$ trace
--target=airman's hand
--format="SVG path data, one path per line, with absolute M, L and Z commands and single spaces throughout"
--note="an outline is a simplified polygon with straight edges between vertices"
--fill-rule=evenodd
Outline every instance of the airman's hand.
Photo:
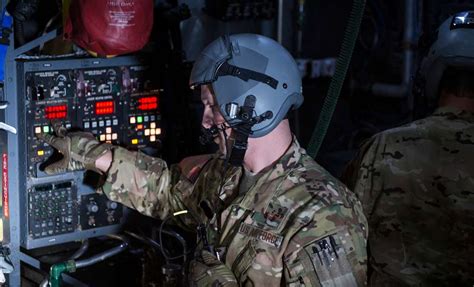
M 95 161 L 113 147 L 111 144 L 98 142 L 91 133 L 83 132 L 74 132 L 68 133 L 66 129 L 58 122 L 53 122 L 53 130 L 55 134 L 39 134 L 38 137 L 59 151 L 63 155 L 62 159 L 49 165 L 45 169 L 46 174 L 53 174 L 61 172 L 85 169 L 101 172 L 95 167 Z

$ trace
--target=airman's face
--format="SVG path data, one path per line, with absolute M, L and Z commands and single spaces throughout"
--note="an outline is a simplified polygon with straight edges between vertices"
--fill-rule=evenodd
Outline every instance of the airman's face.
M 208 85 L 201 85 L 201 100 L 204 105 L 204 111 L 202 121 L 202 126 L 207 129 L 214 125 L 218 126 L 225 123 L 225 119 L 220 112 L 220 110 L 210 86 Z
M 201 85 L 201 100 L 204 105 L 204 111 L 202 119 L 202 126 L 207 129 L 208 129 L 214 125 L 218 126 L 220 128 L 225 123 L 225 119 L 221 113 L 218 105 L 210 85 Z M 214 139 L 214 142 L 219 145 L 220 151 L 225 154 L 226 152 L 225 143 L 224 132 L 220 130 L 219 132 L 219 136 Z M 231 131 L 230 127 L 225 130 L 227 138 L 228 136 L 229 138 Z

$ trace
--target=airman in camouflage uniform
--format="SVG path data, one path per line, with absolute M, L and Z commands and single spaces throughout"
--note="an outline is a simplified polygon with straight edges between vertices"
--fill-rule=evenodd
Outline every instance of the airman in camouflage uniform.
M 371 257 L 370 261 L 374 271 L 369 280 L 371 286 L 472 286 L 474 282 L 474 195 L 474 114 L 451 107 L 442 107 L 429 117 L 404 126 L 383 132 L 373 137 L 365 144 L 358 157 L 351 165 L 353 183 L 349 184 L 362 202 L 370 225 L 369 244 Z
M 164 219 L 186 209 L 188 214 L 174 217 L 175 223 L 194 231 L 198 224 L 205 223 L 209 241 L 218 256 L 205 251 L 192 262 L 190 278 L 195 286 L 208 286 L 217 283 L 229 286 L 364 286 L 366 282 L 367 259 L 366 250 L 367 224 L 360 205 L 353 193 L 310 158 L 294 137 L 292 144 L 281 158 L 258 173 L 255 181 L 248 191 L 240 192 L 244 167 L 224 167 L 224 157 L 221 153 L 186 158 L 180 164 L 169 167 L 163 160 L 116 146 L 99 143 L 89 135 L 79 132 L 67 134 L 63 132 L 60 136 L 45 134 L 41 138 L 63 153 L 64 159 L 47 167 L 45 172 L 52 173 L 85 168 L 101 171 L 91 164 L 98 157 L 113 151 L 113 160 L 109 169 L 103 191 L 110 199 L 119 202 L 148 216 Z M 207 216 L 202 207 L 203 202 L 209 210 L 216 211 L 212 219 Z
M 446 19 L 434 33 L 433 42 L 421 63 L 415 84 L 420 95 L 426 104 L 439 106 L 434 113 L 427 117 L 397 128 L 385 131 L 371 138 L 364 146 L 347 171 L 348 185 L 361 200 L 369 223 L 370 231 L 368 244 L 370 257 L 369 286 L 474 286 L 474 167 L 474 20 L 474 11 L 463 11 Z
M 140 152 L 132 152 L 119 147 L 114 149 L 114 159 L 103 189 L 106 195 L 112 200 L 120 202 L 146 215 L 163 219 L 175 212 L 188 209 L 193 216 L 177 216 L 176 222 L 193 231 L 200 222 L 207 222 L 210 241 L 241 286 L 279 286 L 283 284 L 290 286 L 364 286 L 366 278 L 366 257 L 365 244 L 367 233 L 366 223 L 360 205 L 351 192 L 311 159 L 295 140 L 286 153 L 274 164 L 261 171 L 255 184 L 244 194 L 238 193 L 239 181 L 242 175 L 242 168 L 232 167 L 222 176 L 224 159 L 219 154 L 188 158 L 168 169 L 166 163 L 158 158 L 150 157 Z M 209 220 L 198 205 L 205 200 L 212 210 L 223 211 Z
M 169 168 L 163 160 L 121 148 L 99 143 L 81 133 L 43 135 L 44 140 L 62 152 L 64 159 L 46 168 L 46 172 L 76 169 L 82 167 L 95 169 L 107 175 L 103 190 L 108 197 L 146 215 L 162 219 L 173 218 L 175 223 L 193 231 L 199 229 L 202 245 L 191 264 L 189 277 L 193 286 L 366 286 L 366 249 L 367 225 L 361 205 L 350 191 L 309 157 L 292 135 L 286 115 L 290 109 L 302 105 L 301 78 L 295 61 L 283 47 L 271 39 L 256 34 L 242 34 L 220 38 L 209 45 L 194 65 L 190 81 L 192 85 L 201 87 L 201 99 L 204 105 L 203 126 L 210 134 L 204 133 L 221 145 L 219 153 L 188 158 Z

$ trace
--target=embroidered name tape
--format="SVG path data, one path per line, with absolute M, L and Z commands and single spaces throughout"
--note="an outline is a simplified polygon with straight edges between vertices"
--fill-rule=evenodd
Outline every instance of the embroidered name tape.
M 258 240 L 268 244 L 274 247 L 278 248 L 280 247 L 283 240 L 283 236 L 274 234 L 270 232 L 251 225 L 243 223 L 242 222 L 239 228 L 239 233 L 245 236 L 255 238 Z

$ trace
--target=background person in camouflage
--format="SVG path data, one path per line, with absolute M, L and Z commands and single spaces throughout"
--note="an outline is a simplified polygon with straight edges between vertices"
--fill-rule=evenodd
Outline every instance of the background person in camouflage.
M 190 83 L 198 85 L 205 108 L 202 124 L 207 130 L 217 130 L 214 140 L 219 144 L 220 151 L 215 154 L 191 157 L 169 168 L 163 160 L 117 147 L 100 149 L 87 138 L 77 138 L 76 134 L 62 137 L 49 136 L 44 139 L 75 160 L 90 159 L 88 147 L 93 146 L 93 155 L 99 155 L 95 166 L 108 175 L 103 190 L 110 199 L 124 204 L 148 216 L 164 219 L 181 210 L 188 210 L 188 214 L 174 217 L 174 222 L 193 231 L 201 224 L 205 224 L 206 232 L 211 248 L 205 248 L 191 263 L 189 276 L 193 285 L 200 286 L 328 286 L 362 286 L 366 284 L 366 221 L 360 204 L 349 190 L 308 156 L 292 135 L 286 115 L 290 108 L 296 108 L 302 103 L 300 75 L 294 60 L 284 48 L 272 40 L 258 35 L 246 34 L 217 39 L 207 47 L 193 69 Z M 232 65 L 227 74 L 219 69 L 225 64 Z M 258 122 L 259 115 L 265 115 L 268 119 Z M 240 150 L 244 144 L 248 147 L 243 155 Z M 244 115 L 251 108 L 251 117 Z M 243 156 L 243 162 L 239 163 L 239 156 Z M 72 165 L 64 163 L 64 168 Z
M 474 31 L 471 24 L 459 29 L 451 25 L 457 20 L 451 17 L 439 27 L 438 38 L 431 48 L 422 65 L 422 74 L 426 83 L 425 96 L 434 101 L 439 91 L 439 108 L 430 116 L 398 128 L 385 131 L 372 137 L 349 167 L 349 183 L 362 202 L 370 227 L 369 242 L 370 266 L 374 269 L 369 279 L 369 286 L 473 286 L 474 280 L 474 100 L 474 64 Z

